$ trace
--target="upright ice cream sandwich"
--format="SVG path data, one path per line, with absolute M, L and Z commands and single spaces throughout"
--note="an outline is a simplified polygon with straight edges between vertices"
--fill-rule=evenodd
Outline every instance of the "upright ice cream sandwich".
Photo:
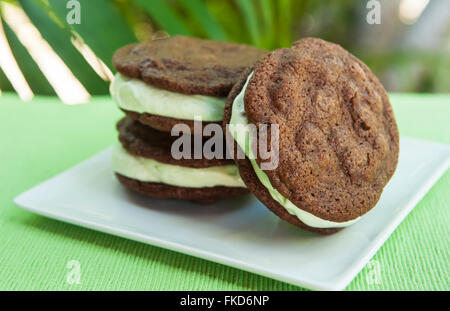
M 308 230 L 325 234 L 333 233 L 356 222 L 376 204 L 384 188 L 396 169 L 399 152 L 399 134 L 389 98 L 380 82 L 365 64 L 339 46 L 319 39 L 307 38 L 294 43 L 291 48 L 275 50 L 263 58 L 251 69 L 247 70 L 229 95 L 224 116 L 224 130 L 228 131 L 246 157 L 240 158 L 234 154 L 242 178 L 249 190 L 274 213 L 285 221 Z M 266 135 L 262 141 L 269 138 L 268 146 L 272 146 L 272 140 L 277 139 L 277 150 L 271 149 L 277 164 L 265 170 L 261 165 L 267 161 L 251 148 L 256 140 L 259 144 L 260 131 L 251 132 L 247 129 L 252 125 L 257 128 L 263 125 L 277 129 L 277 135 Z

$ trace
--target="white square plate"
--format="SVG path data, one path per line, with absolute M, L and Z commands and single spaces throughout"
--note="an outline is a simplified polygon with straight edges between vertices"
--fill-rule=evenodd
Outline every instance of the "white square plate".
M 208 206 L 204 206 L 182 201 L 150 199 L 130 192 L 119 185 L 110 168 L 110 148 L 86 160 L 80 164 L 48 180 L 17 197 L 14 203 L 26 209 L 39 214 L 74 224 L 199 257 L 311 289 L 328 290 L 343 290 L 370 259 L 405 217 L 446 170 L 450 164 L 450 146 L 407 138 L 402 138 L 399 164 L 395 174 L 387 186 L 378 204 L 356 224 L 336 234 L 329 236 L 321 236 L 304 231 L 282 221 L 250 195 Z

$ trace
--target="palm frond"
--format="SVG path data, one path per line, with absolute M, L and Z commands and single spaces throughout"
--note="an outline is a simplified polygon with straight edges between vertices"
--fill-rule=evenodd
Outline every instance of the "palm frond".
M 14 51 L 14 55 L 20 68 L 33 92 L 39 91 L 39 93 L 47 95 L 56 95 L 53 89 L 24 46 L 22 45 L 17 36 L 7 23 L 3 22 L 2 26 L 11 49 Z
M 254 1 L 248 0 L 235 0 L 236 4 L 240 10 L 246 26 L 247 30 L 250 34 L 251 38 L 253 44 L 260 47 L 262 42 L 261 34 L 258 20 L 256 7 Z
M 71 41 L 72 32 L 71 34 L 69 27 L 59 26 L 49 16 L 35 1 L 23 0 L 18 0 L 23 9 L 34 25 L 40 32 L 42 36 L 70 69 L 75 76 L 81 81 L 89 93 L 94 94 L 104 94 L 108 91 L 108 86 L 106 82 L 102 80 L 85 59 L 76 49 Z
M 150 1 L 146 0 L 134 0 L 134 2 L 147 12 L 154 22 L 159 26 L 166 31 L 171 35 L 190 35 L 191 33 L 187 26 L 181 21 L 182 19 L 173 7 L 174 6 L 169 5 L 167 1 L 163 0 L 154 0 Z
M 204 31 L 210 39 L 219 40 L 226 40 L 227 38 L 226 34 L 222 26 L 211 14 L 206 5 L 204 1 L 200 0 L 178 0 L 177 2 L 200 24 Z
M 136 38 L 133 32 L 123 18 L 115 8 L 111 1 L 105 0 L 79 0 L 81 11 L 81 23 L 69 25 L 66 18 L 68 13 L 67 5 L 66 1 L 54 0 L 36 0 L 46 3 L 50 12 L 66 27 L 72 31 L 78 33 L 83 40 L 108 67 L 112 70 L 112 56 L 117 49 L 127 44 L 135 42 Z

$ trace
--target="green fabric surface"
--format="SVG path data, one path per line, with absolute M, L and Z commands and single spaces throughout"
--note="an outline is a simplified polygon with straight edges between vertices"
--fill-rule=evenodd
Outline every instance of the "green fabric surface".
M 93 98 L 89 104 L 70 106 L 62 104 L 54 97 L 38 97 L 27 103 L 22 102 L 13 94 L 3 94 L 0 98 L 0 135 L 1 139 L 0 184 L 0 290 L 297 290 L 301 288 L 233 268 L 174 252 L 48 219 L 20 209 L 12 201 L 14 197 L 35 185 L 67 169 L 112 144 L 116 139 L 115 123 L 122 115 L 108 97 Z M 377 253 L 372 260 L 350 284 L 347 290 L 450 290 L 449 261 L 449 235 L 450 172 L 446 173 L 406 218 Z M 402 135 L 426 139 L 450 144 L 450 95 L 422 95 L 392 94 L 391 98 Z M 66 266 L 71 259 L 80 262 L 80 284 L 72 284 L 66 280 L 70 271 Z

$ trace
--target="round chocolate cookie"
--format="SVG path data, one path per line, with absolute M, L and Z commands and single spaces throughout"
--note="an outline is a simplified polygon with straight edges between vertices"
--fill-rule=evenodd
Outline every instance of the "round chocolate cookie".
M 204 40 L 191 37 L 175 36 L 143 43 L 131 44 L 120 49 L 113 55 L 113 65 L 119 72 L 128 77 L 142 80 L 148 84 L 177 93 L 207 95 L 217 97 L 226 97 L 233 86 L 246 68 L 253 65 L 257 59 L 263 56 L 266 52 L 247 45 L 224 42 Z
M 150 159 L 162 164 L 151 164 L 151 166 L 164 164 L 165 165 L 173 166 L 169 174 L 177 179 L 182 178 L 178 173 L 179 167 L 190 168 L 191 175 L 194 179 L 203 178 L 207 178 L 203 184 L 207 185 L 216 182 L 208 179 L 206 171 L 196 173 L 199 170 L 213 168 L 213 176 L 217 176 L 216 168 L 234 166 L 234 161 L 229 159 L 206 159 L 203 157 L 200 159 L 174 159 L 171 153 L 171 148 L 172 144 L 178 137 L 172 136 L 168 133 L 155 130 L 129 117 L 125 117 L 117 123 L 117 128 L 119 132 L 119 139 L 122 147 L 127 155 L 124 159 L 123 155 L 115 161 L 130 161 L 129 158 L 137 159 L 132 161 L 138 165 L 137 168 L 132 168 L 130 172 L 140 174 L 147 169 L 143 163 L 144 159 Z M 118 180 L 126 187 L 132 190 L 151 197 L 163 199 L 171 198 L 176 199 L 189 200 L 204 204 L 209 204 L 221 200 L 248 193 L 248 191 L 241 182 L 237 182 L 239 176 L 237 171 L 233 171 L 233 183 L 228 186 L 196 187 L 187 187 L 155 182 L 148 182 L 142 181 L 136 178 L 130 178 L 126 171 L 125 175 L 115 169 Z M 203 137 L 202 147 L 204 142 L 209 137 Z
M 396 169 L 399 151 L 399 135 L 393 112 L 387 94 L 379 81 L 366 65 L 338 45 L 314 38 L 308 38 L 295 42 L 290 49 L 280 49 L 272 52 L 258 62 L 254 68 L 245 72 L 228 97 L 223 120 L 224 129 L 230 121 L 235 98 L 241 93 L 249 74 L 254 72 L 245 89 L 244 100 L 245 115 L 249 125 L 279 125 L 279 135 L 278 166 L 272 170 L 264 170 L 272 187 L 303 213 L 307 213 L 327 222 L 327 226 L 313 227 L 306 224 L 275 200 L 267 188 L 262 184 L 248 158 L 236 160 L 242 178 L 249 190 L 280 218 L 311 231 L 327 234 L 338 231 L 340 226 L 328 225 L 352 221 L 365 214 L 377 203 L 384 187 Z M 255 161 L 260 168 L 263 161 L 257 154 Z
M 126 177 L 117 173 L 115 174 L 122 185 L 129 189 L 150 197 L 160 199 L 176 199 L 193 201 L 202 204 L 212 204 L 218 201 L 249 193 L 247 189 L 239 187 L 228 187 L 220 186 L 212 187 L 194 188 L 173 186 L 160 183 L 144 182 Z

